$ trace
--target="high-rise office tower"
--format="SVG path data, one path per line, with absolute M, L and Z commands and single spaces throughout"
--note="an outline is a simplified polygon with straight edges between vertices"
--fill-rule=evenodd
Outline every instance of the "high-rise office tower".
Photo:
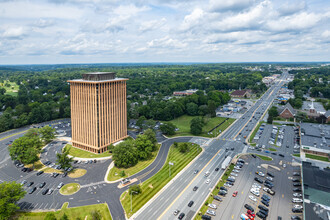
M 111 72 L 96 72 L 83 74 L 83 79 L 67 80 L 70 84 L 71 106 L 72 146 L 95 153 L 101 153 L 105 152 L 110 144 L 125 138 L 127 137 L 127 117 L 126 94 L 126 79 L 122 78 L 116 78 L 115 73 Z

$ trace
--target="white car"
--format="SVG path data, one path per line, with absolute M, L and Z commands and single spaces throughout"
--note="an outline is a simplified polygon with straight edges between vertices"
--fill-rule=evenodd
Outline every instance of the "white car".
M 265 149 L 265 145 L 262 145 L 262 148 Z
M 227 178 L 231 178 L 235 180 L 236 178 L 234 176 L 230 176 Z
M 293 196 L 296 197 L 302 197 L 302 194 L 298 193 L 293 193 Z
M 205 183 L 208 184 L 210 183 L 210 179 L 207 179 Z
M 283 168 L 287 167 L 286 166 L 286 164 L 283 164 Z
M 229 184 L 225 183 L 224 186 L 231 188 L 232 186 Z
M 214 204 L 209 204 L 208 206 L 213 209 L 217 209 L 217 206 Z
M 238 170 L 242 169 L 238 166 L 233 167 Z
M 256 172 L 259 176 L 264 177 L 266 175 L 264 173 L 260 172 Z
M 302 209 L 304 207 L 301 205 L 294 205 L 294 208 L 298 209 Z
M 211 210 L 207 210 L 206 213 L 214 216 L 216 215 L 215 211 Z
M 263 191 L 268 192 L 269 190 L 269 188 L 265 187 L 264 186 Z
M 256 196 L 259 197 L 260 196 L 260 192 L 258 191 L 252 190 L 251 188 L 250 192 Z
M 302 199 L 298 198 L 293 198 L 292 201 L 294 203 L 301 203 L 304 201 Z
M 251 195 L 250 194 L 249 199 L 250 199 L 255 202 L 258 200 L 253 196 Z
M 272 178 L 268 176 L 265 178 L 271 181 L 273 181 L 273 178 Z
M 237 174 L 232 172 L 232 173 L 229 174 L 232 176 L 238 177 L 237 176 L 239 175 Z
M 236 169 L 234 169 L 233 172 L 239 173 L 240 171 Z
M 260 190 L 261 187 L 262 186 L 256 183 L 255 182 L 252 186 L 252 187 L 257 188 L 259 188 Z

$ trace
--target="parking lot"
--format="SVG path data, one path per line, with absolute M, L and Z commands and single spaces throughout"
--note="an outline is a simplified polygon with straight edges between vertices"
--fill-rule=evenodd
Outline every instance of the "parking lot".
M 241 219 L 242 214 L 247 214 L 247 209 L 244 207 L 246 203 L 254 209 L 254 214 L 260 211 L 259 205 L 261 205 L 268 209 L 269 209 L 267 219 L 277 219 L 279 215 L 283 219 L 289 219 L 296 214 L 302 218 L 302 214 L 292 213 L 292 208 L 296 205 L 302 205 L 302 203 L 292 203 L 293 193 L 293 188 L 292 176 L 293 172 L 300 172 L 300 168 L 291 166 L 289 162 L 284 162 L 288 164 L 285 168 L 279 165 L 284 163 L 283 161 L 276 159 L 272 161 L 264 161 L 258 158 L 254 158 L 251 156 L 243 156 L 240 158 L 244 159 L 245 163 L 235 178 L 234 186 L 230 187 L 226 187 L 228 192 L 227 192 L 226 196 L 219 195 L 223 201 L 218 201 L 214 200 L 213 204 L 218 208 L 214 209 L 210 208 L 208 209 L 215 211 L 216 216 L 212 216 L 212 219 Z M 254 180 L 257 177 L 264 182 L 265 182 L 267 176 L 270 177 L 267 173 L 273 174 L 274 176 L 270 182 L 274 185 L 272 189 L 275 193 L 275 195 L 271 195 L 270 193 L 264 191 L 264 184 L 259 183 Z M 259 196 L 252 194 L 251 190 L 255 184 L 260 185 Z M 269 200 L 269 206 L 263 204 L 261 197 L 265 194 Z M 255 172 L 262 172 L 265 176 L 260 176 Z M 264 219 L 257 216 L 256 219 Z M 238 194 L 234 196 L 234 192 Z

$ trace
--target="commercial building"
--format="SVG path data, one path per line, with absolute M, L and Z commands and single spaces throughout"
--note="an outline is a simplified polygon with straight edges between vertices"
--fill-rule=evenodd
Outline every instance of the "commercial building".
M 115 73 L 111 72 L 96 72 L 83 74 L 83 79 L 69 80 L 70 86 L 72 138 L 72 146 L 95 153 L 101 153 L 105 152 L 110 144 L 118 141 L 127 137 L 127 118 L 126 95 L 126 79 L 122 78 L 116 78 Z
M 322 220 L 329 219 L 330 213 L 330 168 L 325 168 L 323 169 L 317 166 L 316 166 L 309 162 L 302 162 L 302 175 L 303 187 L 304 209 L 304 219 L 309 220 L 309 219 L 314 220 Z

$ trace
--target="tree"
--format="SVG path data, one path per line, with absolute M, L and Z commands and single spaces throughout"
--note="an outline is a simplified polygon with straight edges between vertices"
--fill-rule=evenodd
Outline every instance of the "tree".
M 126 141 L 121 143 L 115 146 L 114 150 L 113 151 L 113 155 L 112 155 L 115 165 L 120 168 L 122 167 L 127 168 L 136 165 L 138 161 L 138 154 L 136 148 L 135 146 L 134 148 L 134 143 L 132 140 L 128 140 Z
M 270 114 L 267 119 L 267 123 L 272 124 L 273 122 L 273 118 Z
M 269 111 L 268 114 L 274 118 L 278 116 L 278 114 L 279 116 L 278 111 L 276 106 L 272 106 Z
M 139 126 L 141 130 L 143 128 L 143 124 L 146 119 L 146 117 L 145 116 L 141 116 L 141 118 L 140 116 L 136 123 L 136 126 Z
M 188 103 L 186 106 L 187 114 L 193 116 L 198 115 L 198 105 L 192 102 Z
M 151 157 L 151 152 L 153 151 L 154 145 L 148 138 L 148 136 L 144 135 L 138 135 L 135 141 L 135 145 L 137 149 L 138 154 L 140 159 L 143 160 L 147 159 Z
M 46 144 L 50 142 L 55 138 L 55 134 L 56 132 L 55 128 L 53 128 L 49 126 L 45 126 L 39 129 L 38 130 L 39 133 L 43 142 Z
M 56 220 L 56 218 L 54 212 L 48 212 L 45 217 L 44 220 Z
M 72 167 L 72 164 L 71 164 L 74 160 L 74 158 L 72 157 L 68 157 L 70 149 L 68 146 L 66 149 L 65 147 L 62 153 L 58 153 L 56 154 L 57 160 L 56 159 L 57 164 L 59 164 L 62 168 L 63 169 L 67 168 Z
M 19 208 L 20 207 L 16 205 L 18 201 L 24 197 L 26 193 L 22 185 L 15 182 L 4 182 L 0 184 L 0 219 L 9 219 Z
M 162 132 L 163 133 L 167 135 L 174 135 L 175 133 L 176 126 L 173 124 L 169 122 L 168 122 L 166 123 L 165 123 L 161 125 L 160 124 L 160 129 Z
M 95 220 L 101 220 L 102 218 L 102 216 L 99 210 L 95 210 L 91 212 L 92 219 Z
M 129 194 L 134 193 L 132 194 L 136 193 L 134 194 L 140 194 L 142 191 L 141 187 L 139 186 L 141 185 L 136 184 L 135 185 L 131 185 L 129 188 Z
M 153 143 L 152 144 L 156 145 L 157 143 L 156 135 L 154 131 L 155 130 L 149 129 L 147 129 L 144 133 L 144 134 L 148 139 L 149 140 Z M 154 148 L 153 150 L 155 150 Z
M 184 153 L 188 151 L 189 147 L 190 146 L 186 143 L 180 143 L 179 146 L 179 148 L 178 148 L 181 153 Z
M 9 148 L 9 153 L 11 157 L 12 160 L 18 160 L 23 163 L 26 164 L 31 164 L 39 160 L 38 154 L 40 153 L 41 149 L 36 142 L 38 142 L 34 139 L 38 139 L 40 141 L 37 137 L 30 137 L 24 136 L 15 140 Z
M 60 220 L 69 220 L 68 216 L 64 213 L 62 217 L 61 216 Z
M 203 123 L 203 119 L 199 117 L 195 117 L 197 118 L 193 118 L 190 123 L 190 132 L 194 135 L 198 135 L 202 133 Z
M 111 144 L 106 148 L 111 152 L 112 152 L 115 147 L 113 144 Z

